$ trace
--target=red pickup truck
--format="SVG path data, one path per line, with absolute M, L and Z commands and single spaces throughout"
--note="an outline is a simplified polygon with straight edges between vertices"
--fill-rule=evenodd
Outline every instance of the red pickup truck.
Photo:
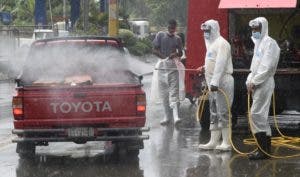
M 149 128 L 145 127 L 145 120 L 146 103 L 145 92 L 142 90 L 141 77 L 127 69 L 124 54 L 124 49 L 121 42 L 117 38 L 103 37 L 69 37 L 65 38 L 59 38 L 40 40 L 33 43 L 23 69 L 23 73 L 16 80 L 16 94 L 13 98 L 12 103 L 14 119 L 14 128 L 12 132 L 18 136 L 12 141 L 17 143 L 17 153 L 22 157 L 27 157 L 35 154 L 35 146 L 47 146 L 49 142 L 66 142 L 85 143 L 88 141 L 110 141 L 118 147 L 130 153 L 137 155 L 143 147 L 143 140 L 149 139 L 149 135 L 143 135 L 142 132 L 149 131 Z

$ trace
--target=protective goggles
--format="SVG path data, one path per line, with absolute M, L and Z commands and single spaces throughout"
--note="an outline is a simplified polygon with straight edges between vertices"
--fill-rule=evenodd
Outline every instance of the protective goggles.
M 206 31 L 210 31 L 211 30 L 211 26 L 204 23 L 202 25 L 201 23 L 201 28 L 200 26 L 201 30 Z
M 249 23 L 249 26 L 252 28 L 260 28 L 261 27 L 261 23 L 259 21 L 255 20 L 251 20 Z

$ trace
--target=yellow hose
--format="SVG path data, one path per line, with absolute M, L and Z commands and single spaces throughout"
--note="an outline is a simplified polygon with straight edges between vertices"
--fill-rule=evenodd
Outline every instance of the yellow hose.
M 210 91 L 207 88 L 200 97 L 199 96 L 200 102 L 197 108 L 196 115 L 197 120 L 200 121 L 203 115 L 203 113 L 205 102 L 206 99 L 209 94 Z M 229 129 L 229 139 L 231 144 L 233 148 L 238 154 L 245 155 L 252 153 L 257 149 L 255 149 L 250 152 L 243 152 L 238 149 L 234 144 L 232 141 L 232 131 L 230 127 Z M 220 92 L 224 95 L 226 102 L 228 111 L 229 121 L 229 127 L 233 126 L 232 125 L 231 118 L 231 112 L 229 100 L 227 95 L 223 90 L 219 89 Z
M 205 105 L 205 101 L 206 101 L 209 94 L 209 92 L 206 88 L 203 92 L 203 93 L 199 98 L 198 100 L 200 100 L 195 113 L 196 113 L 195 118 L 196 116 L 196 119 L 200 122 L 202 118 L 203 113 Z
M 300 147 L 296 145 L 291 145 L 293 144 L 300 143 L 300 137 L 292 137 L 283 135 L 278 126 L 278 124 L 275 112 L 276 112 L 275 107 L 275 95 L 273 92 L 273 116 L 276 129 L 280 135 L 280 137 L 272 137 L 272 144 L 275 146 L 283 146 L 292 149 L 296 150 L 300 150 Z M 252 117 L 250 109 L 250 96 L 248 93 L 248 102 L 247 106 L 248 112 L 248 120 L 251 132 L 251 133 L 254 138 L 248 139 L 244 139 L 244 144 L 251 145 L 252 145 L 256 144 L 259 149 L 264 153 L 270 157 L 275 158 L 286 158 L 299 157 L 300 155 L 300 154 L 290 155 L 286 156 L 282 156 L 272 155 L 264 151 L 260 146 L 257 141 L 257 140 L 254 135 L 253 130 L 252 123 L 253 125 Z M 196 117 L 198 121 L 200 121 L 202 117 L 206 99 L 209 94 L 210 91 L 206 89 L 200 97 L 199 96 L 200 101 L 196 111 Z M 217 90 L 222 93 L 222 94 L 225 98 L 227 106 L 228 111 L 229 123 L 229 127 L 231 127 L 232 124 L 231 119 L 231 112 L 229 100 L 227 94 L 221 89 Z M 237 149 L 232 140 L 232 132 L 231 128 L 229 128 L 229 138 L 231 144 L 233 148 L 238 154 L 242 155 L 246 155 L 254 152 L 256 149 L 251 152 L 241 152 L 241 151 Z
M 300 157 L 300 154 L 291 155 L 283 156 L 273 155 L 268 153 L 264 150 L 262 148 L 258 143 L 258 142 L 254 135 L 253 130 L 253 124 L 252 117 L 250 109 L 250 95 L 248 94 L 248 115 L 249 123 L 252 135 L 254 137 L 255 143 L 257 146 L 262 152 L 270 157 L 279 159 L 286 158 Z M 292 137 L 284 136 L 280 131 L 277 122 L 275 114 L 275 98 L 274 100 L 275 95 L 273 93 L 273 111 L 275 126 L 282 139 L 276 139 L 272 138 L 272 143 L 277 144 L 282 146 L 286 144 L 286 137 L 293 142 L 297 142 L 299 138 L 300 137 Z M 300 147 L 291 145 L 286 146 L 288 147 L 295 150 L 299 150 L 300 148 Z M 279 137 L 274 137 L 277 138 Z M 288 142 L 290 142 L 289 140 Z

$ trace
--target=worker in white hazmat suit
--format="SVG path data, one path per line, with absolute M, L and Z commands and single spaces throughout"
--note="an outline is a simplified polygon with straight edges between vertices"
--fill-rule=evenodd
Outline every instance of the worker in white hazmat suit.
M 268 116 L 271 99 L 273 91 L 275 86 L 274 81 L 274 77 L 279 59 L 280 53 L 280 49 L 276 41 L 268 36 L 268 21 L 263 17 L 259 17 L 255 19 L 250 21 L 249 25 L 252 29 L 252 39 L 255 45 L 254 52 L 250 69 L 250 73 L 247 78 L 246 82 L 248 93 L 252 95 L 253 101 L 251 109 L 251 113 L 253 122 L 251 122 L 253 128 L 253 132 L 257 140 L 259 145 L 265 152 L 270 153 L 271 149 L 271 130 L 270 126 L 268 122 Z M 254 160 L 259 159 L 264 159 L 269 157 L 259 149 L 247 157 Z
M 199 71 L 205 73 L 206 82 L 210 91 L 209 97 L 210 119 L 210 131 L 211 135 L 210 140 L 207 144 L 200 144 L 199 147 L 201 149 L 216 149 L 220 150 L 227 151 L 232 149 L 230 142 L 229 135 L 230 131 L 229 122 L 230 116 L 229 118 L 228 106 L 225 98 L 223 94 L 217 90 L 221 89 L 225 92 L 229 100 L 230 108 L 232 103 L 234 94 L 234 80 L 232 76 L 233 69 L 230 44 L 220 35 L 220 30 L 219 23 L 215 20 L 209 20 L 201 25 L 201 28 L 204 32 L 204 36 L 206 48 L 205 65 L 198 68 Z M 222 135 L 222 141 L 220 145 L 220 139 Z
M 179 73 L 177 69 L 176 69 L 178 64 L 178 60 L 182 55 L 182 50 L 183 48 L 181 39 L 176 33 L 177 22 L 174 20 L 170 20 L 168 24 L 168 32 L 158 32 L 154 40 L 153 39 L 153 44 L 154 48 L 153 53 L 160 58 L 160 59 L 156 65 L 157 73 L 152 77 L 156 77 L 159 95 L 162 101 L 164 113 L 164 119 L 160 123 L 162 125 L 166 125 L 173 121 L 177 127 L 181 120 L 178 115 L 179 111 Z

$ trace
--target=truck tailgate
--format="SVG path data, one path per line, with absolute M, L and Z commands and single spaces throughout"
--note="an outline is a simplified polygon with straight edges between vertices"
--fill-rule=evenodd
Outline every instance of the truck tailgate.
M 137 95 L 145 93 L 140 89 L 140 85 L 123 84 L 125 85 L 116 84 L 114 85 L 100 85 L 73 87 L 68 86 L 62 87 L 28 87 L 23 89 L 23 107 L 24 113 L 23 120 L 28 121 L 33 120 L 36 124 L 40 121 L 51 121 L 52 122 L 56 120 L 57 123 L 61 123 L 65 121 L 78 119 L 81 123 L 87 120 L 93 120 L 94 123 L 102 119 L 115 119 L 119 121 L 123 118 L 126 119 L 130 117 L 137 117 Z

